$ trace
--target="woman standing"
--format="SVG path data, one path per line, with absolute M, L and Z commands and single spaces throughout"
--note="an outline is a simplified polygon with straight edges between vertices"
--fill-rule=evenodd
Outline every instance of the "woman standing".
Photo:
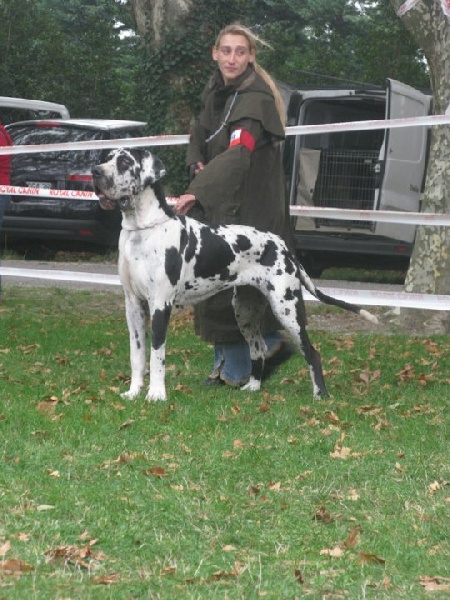
M 280 95 L 271 77 L 256 63 L 256 46 L 259 39 L 248 29 L 239 24 L 231 24 L 221 31 L 212 50 L 212 58 L 218 64 L 202 95 L 203 109 L 191 132 L 187 163 L 193 178 L 186 193 L 176 200 L 175 211 L 183 215 L 192 209 L 192 215 L 209 224 L 242 224 L 278 234 L 289 239 L 289 219 L 284 188 L 284 177 L 281 154 L 284 137 L 285 109 Z M 249 350 L 237 326 L 231 304 L 232 290 L 217 294 L 195 308 L 195 332 L 205 340 L 214 344 L 215 354 L 214 368 L 205 383 L 212 384 L 223 382 L 236 387 L 248 382 L 251 369 Z M 274 355 L 283 347 L 284 337 L 278 331 L 279 325 L 268 308 L 263 325 L 263 330 L 269 357 Z M 248 288 L 249 300 L 256 291 Z

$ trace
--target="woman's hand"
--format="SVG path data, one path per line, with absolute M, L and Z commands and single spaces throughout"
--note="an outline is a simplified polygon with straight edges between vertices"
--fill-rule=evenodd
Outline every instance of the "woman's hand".
M 195 196 L 191 194 L 184 194 L 177 198 L 176 199 L 174 204 L 173 209 L 175 213 L 183 216 L 193 207 L 196 202 Z

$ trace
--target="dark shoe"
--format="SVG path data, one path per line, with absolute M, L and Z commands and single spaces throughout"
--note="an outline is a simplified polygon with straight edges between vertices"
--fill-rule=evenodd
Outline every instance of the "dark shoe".
M 208 377 L 200 384 L 203 386 L 218 386 L 223 385 L 226 383 L 218 377 Z
M 265 361 L 262 376 L 262 381 L 269 379 L 280 366 L 289 360 L 297 353 L 298 349 L 295 345 L 289 342 L 283 342 L 279 350 L 272 356 Z

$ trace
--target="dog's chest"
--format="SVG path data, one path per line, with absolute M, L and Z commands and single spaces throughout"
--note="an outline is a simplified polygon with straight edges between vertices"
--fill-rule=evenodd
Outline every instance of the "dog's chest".
M 158 231 L 122 231 L 119 244 L 119 274 L 123 287 L 141 298 L 157 295 L 171 294 L 170 289 L 174 289 L 179 278 L 180 267 L 179 240 L 176 236 L 170 236 L 168 230 L 165 228 Z

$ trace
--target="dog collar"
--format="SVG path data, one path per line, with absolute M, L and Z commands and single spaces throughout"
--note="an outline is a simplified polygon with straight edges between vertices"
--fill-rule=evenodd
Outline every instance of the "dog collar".
M 118 203 L 121 211 L 125 211 L 128 207 L 129 209 L 130 201 L 130 197 L 128 196 L 124 196 L 119 199 Z

